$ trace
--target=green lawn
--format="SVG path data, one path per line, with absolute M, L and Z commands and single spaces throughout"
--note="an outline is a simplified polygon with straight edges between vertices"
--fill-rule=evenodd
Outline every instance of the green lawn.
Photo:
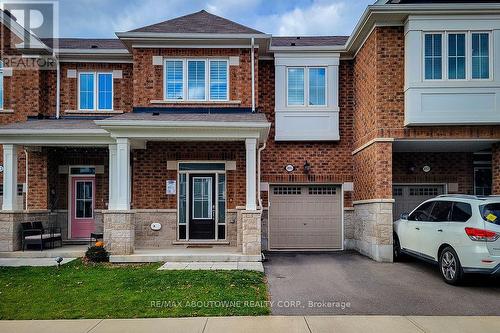
M 264 315 L 271 313 L 267 302 L 267 290 L 263 273 L 248 271 L 158 271 L 159 264 L 151 264 L 131 266 L 105 265 L 85 266 L 79 260 L 60 267 L 40 267 L 0 268 L 0 319 L 63 319 L 86 318 L 136 318 L 159 317 L 202 316 Z

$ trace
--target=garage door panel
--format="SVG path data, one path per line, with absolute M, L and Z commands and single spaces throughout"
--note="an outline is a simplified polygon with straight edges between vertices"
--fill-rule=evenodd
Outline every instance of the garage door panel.
M 423 202 L 439 195 L 445 194 L 445 186 L 436 184 L 420 184 L 410 185 L 407 184 L 403 185 L 393 185 L 393 197 L 395 201 L 393 208 L 393 219 L 397 221 L 402 213 L 408 213 L 412 211 Z
M 332 186 L 276 186 L 271 188 L 270 199 L 269 226 L 270 238 L 270 248 L 275 249 L 342 249 L 341 192 L 340 187 Z

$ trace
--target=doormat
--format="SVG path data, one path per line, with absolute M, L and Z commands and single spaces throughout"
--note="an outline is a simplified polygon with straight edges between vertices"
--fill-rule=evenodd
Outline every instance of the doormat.
M 195 245 L 188 245 L 187 248 L 213 248 L 213 246 L 209 245 L 205 245 L 201 244 L 199 245 L 193 244 Z

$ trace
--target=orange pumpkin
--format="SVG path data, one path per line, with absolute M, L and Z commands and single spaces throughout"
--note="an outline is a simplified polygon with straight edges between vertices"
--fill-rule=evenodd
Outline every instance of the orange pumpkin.
M 97 241 L 95 244 L 96 247 L 103 247 L 104 245 L 105 244 L 101 241 Z

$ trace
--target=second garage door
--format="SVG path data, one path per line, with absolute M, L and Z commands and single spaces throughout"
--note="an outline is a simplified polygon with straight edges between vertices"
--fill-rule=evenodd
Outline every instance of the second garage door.
M 293 185 L 275 186 L 270 187 L 269 226 L 269 249 L 333 249 L 338 250 L 342 249 L 342 212 L 341 187 L 333 185 L 312 186 Z
M 395 200 L 393 207 L 393 219 L 397 221 L 402 213 L 409 213 L 424 201 L 445 193 L 445 185 L 427 184 L 429 185 L 393 185 L 393 196 Z

